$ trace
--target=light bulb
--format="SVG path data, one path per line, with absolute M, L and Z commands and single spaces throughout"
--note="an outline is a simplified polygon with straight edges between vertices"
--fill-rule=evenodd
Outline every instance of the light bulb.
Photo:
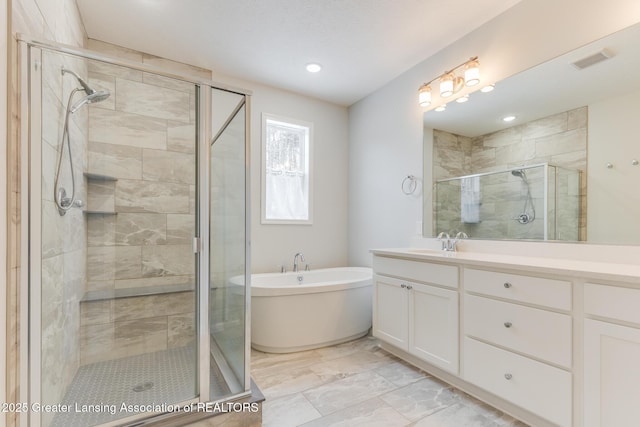
M 441 105 L 435 108 L 434 111 L 439 112 L 445 111 L 446 109 L 446 104 L 442 104 L 444 105 Z
M 477 85 L 480 81 L 480 77 L 479 62 L 476 60 L 472 60 L 466 64 L 465 69 L 464 78 L 466 86 L 472 86 Z
M 321 71 L 322 67 L 323 66 L 317 63 L 310 63 L 306 65 L 306 69 L 308 72 L 315 73 Z
M 423 85 L 419 90 L 419 105 L 422 107 L 426 107 L 430 105 L 432 100 L 431 93 L 431 87 L 428 85 Z
M 454 91 L 454 79 L 452 74 L 447 74 L 441 78 L 440 83 L 440 95 L 445 98 L 450 96 L 453 95 Z
M 489 84 L 491 85 L 484 86 L 480 91 L 484 93 L 487 93 L 493 91 L 495 89 L 495 85 L 493 84 Z
M 456 99 L 456 102 L 459 103 L 464 103 L 468 101 L 469 100 L 469 96 L 467 94 Z

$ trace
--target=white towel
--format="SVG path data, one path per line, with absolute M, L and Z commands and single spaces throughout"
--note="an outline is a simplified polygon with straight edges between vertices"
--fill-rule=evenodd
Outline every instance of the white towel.
M 473 177 L 466 177 L 461 179 L 461 223 L 475 224 L 480 222 L 480 176 L 475 176 Z

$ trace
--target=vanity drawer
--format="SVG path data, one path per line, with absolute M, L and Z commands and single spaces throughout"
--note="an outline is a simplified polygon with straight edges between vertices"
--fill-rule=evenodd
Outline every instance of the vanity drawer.
M 570 369 L 572 362 L 572 320 L 570 316 L 548 311 L 466 294 L 464 298 L 464 334 L 470 336 L 520 352 Z
M 464 341 L 464 353 L 463 364 L 465 380 L 561 426 L 570 426 L 572 414 L 572 377 L 571 373 L 490 345 L 466 337 Z
M 431 263 L 406 260 L 402 259 L 374 256 L 373 259 L 373 268 L 376 274 L 391 276 L 453 288 L 458 288 L 458 268 L 455 266 Z
M 640 324 L 640 289 L 636 289 L 624 288 L 615 286 L 586 283 L 584 286 L 584 313 L 633 323 Z
M 571 311 L 571 282 L 565 281 L 513 274 L 495 272 L 465 268 L 464 273 L 465 289 L 471 292 L 527 303 L 564 310 Z

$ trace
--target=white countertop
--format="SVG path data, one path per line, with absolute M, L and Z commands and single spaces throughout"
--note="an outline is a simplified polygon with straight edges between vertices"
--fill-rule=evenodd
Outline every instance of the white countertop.
M 455 252 L 416 248 L 394 248 L 390 249 L 377 249 L 370 251 L 375 255 L 397 257 L 408 259 L 475 266 L 488 266 L 500 268 L 516 269 L 523 272 L 527 271 L 537 273 L 557 274 L 594 280 L 622 281 L 640 285 L 640 265 L 608 262 L 598 262 L 558 258 L 507 255 L 490 253 L 461 251 Z

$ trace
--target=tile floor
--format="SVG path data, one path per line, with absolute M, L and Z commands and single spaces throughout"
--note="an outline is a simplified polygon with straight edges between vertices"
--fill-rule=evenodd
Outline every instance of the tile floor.
M 269 354 L 252 350 L 252 376 L 267 399 L 263 404 L 263 427 L 315 426 L 368 426 L 393 427 L 398 426 L 439 427 L 526 427 L 526 425 L 448 385 L 379 348 L 376 339 L 368 336 L 358 340 L 331 347 L 290 354 Z

